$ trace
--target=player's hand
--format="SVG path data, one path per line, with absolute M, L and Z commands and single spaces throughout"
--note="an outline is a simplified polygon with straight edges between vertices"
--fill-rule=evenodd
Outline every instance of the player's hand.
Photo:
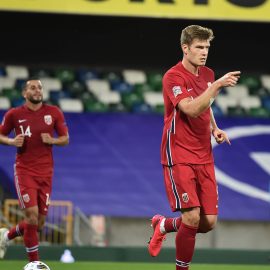
M 221 86 L 222 87 L 235 86 L 237 84 L 238 80 L 240 77 L 241 72 L 239 71 L 232 71 L 234 72 L 230 72 L 224 75 L 224 76 L 217 80 L 217 82 L 219 82 Z
M 53 144 L 53 139 L 49 133 L 41 133 L 41 136 L 42 142 L 46 144 L 51 144 L 49 145 Z
M 15 138 L 12 139 L 9 139 L 10 145 L 12 145 L 18 147 L 22 147 L 24 142 L 24 135 L 22 134 L 17 135 Z
M 217 128 L 212 130 L 212 134 L 214 137 L 217 143 L 220 144 L 226 141 L 226 144 L 227 142 L 230 146 L 231 144 L 227 134 L 226 133 L 226 132 L 218 128 Z

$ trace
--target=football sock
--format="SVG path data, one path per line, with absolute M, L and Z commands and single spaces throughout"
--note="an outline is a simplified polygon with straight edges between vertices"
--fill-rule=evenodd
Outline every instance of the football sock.
M 196 234 L 198 228 L 181 223 L 181 224 L 178 231 L 176 235 L 175 244 L 176 242 L 176 270 L 185 270 L 189 269 L 189 265 L 192 259 L 194 251 Z
M 169 233 L 170 232 L 177 232 L 181 224 L 182 220 L 182 218 L 181 217 L 178 217 L 174 218 L 166 218 L 165 221 L 164 226 L 165 232 Z
M 176 232 L 178 231 L 180 226 L 182 222 L 182 218 L 181 217 L 178 217 L 174 218 L 166 218 L 164 224 L 164 232 L 168 233 L 172 232 Z M 200 229 L 200 225 L 197 231 L 197 233 L 198 233 L 205 232 Z M 162 228 L 161 231 L 162 233 Z
M 23 236 L 24 234 L 24 232 L 25 222 L 23 221 L 21 222 L 14 227 L 12 227 L 9 231 L 7 235 L 7 240 L 11 240 L 17 237 L 18 236 Z
M 27 254 L 30 262 L 33 261 L 37 261 L 39 260 L 38 247 L 38 236 L 37 232 L 38 226 L 25 223 L 24 232 L 24 242 Z

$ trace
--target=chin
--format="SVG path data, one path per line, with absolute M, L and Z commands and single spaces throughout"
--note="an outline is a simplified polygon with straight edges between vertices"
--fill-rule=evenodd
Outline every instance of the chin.
M 31 103 L 35 104 L 39 104 L 43 101 L 41 100 L 31 100 L 30 99 Z

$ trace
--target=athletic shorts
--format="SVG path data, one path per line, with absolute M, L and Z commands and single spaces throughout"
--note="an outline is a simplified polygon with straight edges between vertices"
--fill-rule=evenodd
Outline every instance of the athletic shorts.
M 17 193 L 20 206 L 23 209 L 35 206 L 38 206 L 39 213 L 43 215 L 47 215 L 50 202 L 50 198 L 52 187 L 51 189 L 52 183 L 52 177 L 39 177 L 35 176 L 25 175 L 17 174 L 19 175 L 15 175 L 15 185 Z
M 188 208 L 199 207 L 201 208 L 201 213 L 209 215 L 217 215 L 218 211 L 218 192 L 214 169 L 214 163 L 208 164 L 177 164 L 171 167 L 163 166 L 164 178 L 166 190 L 170 206 L 173 212 Z

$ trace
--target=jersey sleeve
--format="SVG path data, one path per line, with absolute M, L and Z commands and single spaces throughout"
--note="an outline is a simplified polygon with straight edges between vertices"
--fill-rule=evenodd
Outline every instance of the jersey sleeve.
M 12 109 L 8 111 L 7 111 L 4 116 L 2 120 L 2 122 L 0 128 L 0 133 L 7 136 L 14 128 L 14 120 L 13 109 Z
M 63 112 L 58 108 L 56 106 L 56 115 L 55 126 L 55 130 L 58 136 L 64 136 L 68 135 L 68 129 Z
M 179 102 L 183 99 L 191 96 L 190 95 L 189 93 L 188 93 L 186 85 L 184 80 L 181 76 L 173 74 L 166 74 L 163 79 L 163 90 L 165 93 L 169 98 L 175 107 L 176 107 Z

